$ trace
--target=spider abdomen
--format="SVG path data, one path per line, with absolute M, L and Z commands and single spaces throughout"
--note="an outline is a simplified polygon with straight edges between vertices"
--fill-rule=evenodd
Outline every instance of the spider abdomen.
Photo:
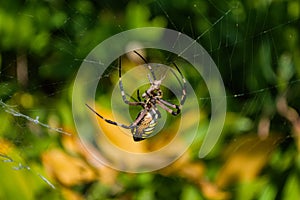
M 160 116 L 158 112 L 153 109 L 150 110 L 152 111 L 148 111 L 135 127 L 132 128 L 131 131 L 132 132 L 134 141 L 140 141 L 150 137 L 150 136 L 154 130 L 155 127 L 157 123 L 157 120 Z M 138 114 L 137 118 L 141 115 L 142 111 Z

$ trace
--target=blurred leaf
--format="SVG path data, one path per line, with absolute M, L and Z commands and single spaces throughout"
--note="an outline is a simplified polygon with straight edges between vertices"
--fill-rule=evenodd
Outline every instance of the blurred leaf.
M 200 194 L 198 190 L 195 189 L 195 187 L 188 185 L 186 185 L 183 189 L 182 195 L 181 196 L 181 200 L 199 200 L 203 199 Z
M 262 192 L 261 196 L 260 196 L 259 200 L 271 200 L 275 199 L 276 195 L 276 189 L 273 185 L 269 184 L 265 186 L 264 185 Z
M 136 194 L 134 199 L 139 200 L 153 200 L 157 199 L 155 197 L 154 191 L 151 189 L 153 188 L 147 187 L 146 188 L 142 190 Z
M 34 199 L 35 193 L 37 191 L 44 185 L 40 184 L 43 182 L 39 177 L 34 175 L 31 170 L 29 166 L 25 166 L 24 163 L 27 163 L 20 157 L 20 153 L 16 149 L 14 145 L 7 141 L 0 139 L 0 170 L 1 174 L 0 185 L 0 199 L 27 199 L 29 200 Z M 30 185 L 30 187 L 27 186 Z
M 229 192 L 221 190 L 216 184 L 212 183 L 209 182 L 204 180 L 200 182 L 200 186 L 202 189 L 203 195 L 206 199 L 215 200 L 224 200 L 231 199 L 232 197 L 232 196 Z
M 291 173 L 288 178 L 286 184 L 284 188 L 283 197 L 282 199 L 285 200 L 291 200 L 298 199 L 300 196 L 300 189 L 299 191 L 300 185 L 300 178 L 299 174 L 295 173 Z
M 85 149 L 90 147 L 83 147 L 83 146 L 79 138 L 75 135 L 72 136 L 64 136 L 62 140 L 63 146 L 65 147 L 68 152 L 72 153 L 84 158 L 88 164 L 92 166 L 93 168 L 97 173 L 97 179 L 101 181 L 103 184 L 111 186 L 111 185 L 115 184 L 117 176 L 119 172 L 102 164 L 99 163 L 99 160 L 94 157 L 90 152 L 94 150 L 89 149 Z
M 216 181 L 218 186 L 222 188 L 228 187 L 231 184 L 237 182 L 248 182 L 254 180 L 258 176 L 260 172 L 266 164 L 273 150 L 276 146 L 273 145 L 280 137 L 275 135 L 270 134 L 270 136 L 264 140 L 261 140 L 258 136 L 252 135 L 246 135 L 236 139 L 228 145 L 224 153 L 224 158 L 225 162 L 218 175 Z
M 294 68 L 292 64 L 292 60 L 291 55 L 287 54 L 283 54 L 279 59 L 278 64 L 279 65 L 278 70 L 278 81 L 280 85 L 283 85 L 279 88 L 283 91 L 287 89 L 286 88 L 288 84 L 289 81 L 293 75 L 295 73 Z
M 150 13 L 149 9 L 145 6 L 144 5 L 131 2 L 130 2 L 128 6 L 127 7 L 127 13 L 126 11 L 127 16 L 126 16 L 129 28 L 135 28 L 149 26 L 160 27 L 164 27 L 166 24 L 166 22 L 164 18 L 159 16 L 157 16 L 153 19 L 150 22 Z
M 36 189 L 36 181 L 33 177 L 31 173 L 26 170 L 13 170 L 12 168 L 13 166 L 6 164 L 8 163 L 0 162 L 1 179 L 0 180 L 0 199 L 20 199 L 29 200 L 34 199 L 34 192 Z M 16 192 L 16 187 L 17 189 L 18 192 Z M 27 186 L 30 184 L 30 187 Z
M 257 180 L 249 181 L 240 182 L 237 186 L 236 191 L 237 189 L 236 195 L 236 199 L 240 199 L 249 200 L 255 199 L 259 194 L 262 189 L 262 188 L 266 187 L 267 183 L 265 179 L 255 179 Z
M 76 192 L 72 190 L 65 188 L 63 188 L 62 191 L 62 193 L 64 197 L 64 199 L 69 200 L 84 200 L 85 198 L 83 196 Z
M 71 156 L 63 152 L 62 150 L 55 149 L 50 151 L 43 153 L 42 157 L 42 161 L 48 174 L 54 179 L 58 180 L 61 183 L 66 186 L 71 186 L 84 183 L 90 182 L 96 180 L 97 178 L 96 172 L 81 159 L 74 157 Z

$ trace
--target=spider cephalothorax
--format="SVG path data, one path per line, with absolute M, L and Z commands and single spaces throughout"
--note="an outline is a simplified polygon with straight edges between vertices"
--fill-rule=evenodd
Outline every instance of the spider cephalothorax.
M 182 89 L 182 96 L 179 105 L 173 104 L 166 101 L 162 99 L 163 93 L 160 87 L 162 82 L 165 77 L 160 78 L 162 79 L 157 80 L 151 65 L 147 62 L 145 58 L 141 56 L 138 52 L 134 51 L 140 58 L 144 60 L 147 65 L 150 72 L 151 72 L 152 76 L 148 75 L 150 86 L 142 95 L 142 97 L 140 97 L 138 89 L 137 94 L 138 101 L 134 102 L 127 100 L 122 81 L 121 76 L 121 57 L 119 60 L 119 85 L 121 92 L 122 98 L 125 103 L 132 106 L 141 106 L 142 110 L 138 114 L 134 122 L 129 125 L 125 125 L 105 118 L 89 106 L 86 103 L 86 106 L 102 119 L 111 124 L 122 127 L 126 129 L 130 129 L 133 136 L 134 141 L 140 141 L 145 139 L 149 137 L 154 130 L 158 119 L 162 116 L 157 108 L 157 105 L 171 114 L 175 116 L 179 114 L 184 103 L 186 98 L 186 82 L 181 72 L 175 63 L 173 63 L 179 73 L 181 77 L 183 82 Z

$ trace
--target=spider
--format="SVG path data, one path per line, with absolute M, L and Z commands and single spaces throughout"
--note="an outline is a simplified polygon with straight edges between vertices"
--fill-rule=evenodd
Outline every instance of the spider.
M 159 118 L 161 118 L 161 114 L 157 108 L 158 105 L 172 115 L 175 116 L 179 115 L 186 98 L 186 81 L 184 77 L 176 64 L 172 63 L 176 68 L 180 75 L 183 83 L 183 86 L 177 76 L 175 75 L 178 81 L 182 87 L 182 94 L 179 105 L 173 104 L 163 99 L 163 93 L 160 86 L 164 78 L 157 80 L 153 70 L 151 66 L 143 56 L 136 51 L 134 51 L 147 65 L 148 68 L 151 73 L 152 77 L 148 73 L 148 78 L 150 83 L 150 87 L 142 94 L 142 99 L 140 96 L 139 90 L 137 90 L 137 95 L 138 101 L 131 102 L 126 98 L 126 94 L 124 90 L 122 80 L 121 73 L 121 69 L 122 65 L 121 62 L 121 58 L 119 58 L 119 64 L 118 62 L 119 70 L 119 86 L 124 103 L 125 103 L 131 106 L 141 106 L 142 110 L 138 114 L 136 118 L 130 125 L 126 125 L 107 119 L 101 115 L 92 108 L 87 104 L 86 105 L 90 110 L 107 123 L 121 127 L 126 129 L 130 129 L 133 136 L 134 142 L 141 141 L 149 137 L 154 130 L 155 127 Z M 172 71 L 174 75 L 175 73 Z

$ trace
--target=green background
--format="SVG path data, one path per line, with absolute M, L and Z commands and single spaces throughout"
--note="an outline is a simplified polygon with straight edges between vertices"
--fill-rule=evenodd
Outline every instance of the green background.
M 53 0 L 49 1 L 27 0 L 6 1 L 0 0 L 0 96 L 1 102 L 0 117 L 1 121 L 0 132 L 0 199 L 184 199 L 299 199 L 300 177 L 300 100 L 300 38 L 300 2 L 296 0 L 259 0 L 229 1 L 203 0 L 189 1 L 185 0 L 151 1 L 91 1 L 83 0 L 65 1 Z M 193 71 L 183 70 L 186 79 L 193 85 L 201 104 L 200 108 L 203 113 L 199 127 L 199 135 L 185 156 L 176 164 L 164 170 L 142 174 L 131 174 L 101 170 L 90 163 L 76 147 L 70 147 L 65 135 L 36 124 L 32 121 L 38 116 L 40 121 L 52 127 L 62 127 L 64 131 L 76 134 L 72 117 L 72 84 L 82 60 L 96 45 L 115 34 L 129 29 L 149 26 L 163 27 L 179 31 L 197 40 L 212 57 L 219 69 L 225 85 L 227 96 L 227 116 L 221 138 L 210 154 L 203 159 L 198 159 L 197 154 L 203 140 L 202 134 L 208 125 L 210 113 L 209 96 L 204 85 L 199 83 L 199 78 L 194 76 Z M 98 96 L 105 98 L 99 104 L 109 109 L 111 88 L 103 87 L 116 81 L 117 72 L 115 62 L 107 71 L 99 86 Z M 164 59 L 166 54 L 148 51 L 147 56 L 149 60 Z M 70 158 L 70 165 L 64 165 L 61 154 Z M 28 117 L 12 115 L 10 109 L 20 112 Z M 104 173 L 112 179 L 107 184 Z M 67 177 L 63 177 L 64 170 L 70 172 Z M 159 140 L 153 140 L 152 143 L 159 144 Z M 168 128 L 177 125 L 169 124 Z M 75 180 L 76 175 L 81 177 Z

